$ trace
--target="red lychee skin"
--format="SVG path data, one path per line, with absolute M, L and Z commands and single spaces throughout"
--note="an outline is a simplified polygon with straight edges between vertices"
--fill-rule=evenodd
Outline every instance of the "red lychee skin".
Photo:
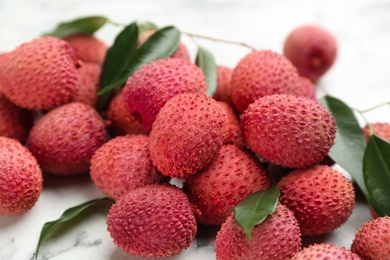
M 143 66 L 129 78 L 123 90 L 125 106 L 130 112 L 139 114 L 143 125 L 149 132 L 158 113 L 165 103 L 173 97 L 179 94 L 186 93 L 205 93 L 206 89 L 206 82 L 203 72 L 195 65 L 190 62 L 181 59 L 173 58 L 166 58 L 149 63 Z
M 353 252 L 360 256 L 364 260 L 389 259 L 390 253 L 390 231 L 390 216 L 385 216 L 383 217 L 379 217 L 373 220 L 367 222 L 363 224 L 359 231 L 355 235 L 355 237 L 352 243 L 351 250 Z
M 301 76 L 300 78 L 299 76 L 299 85 L 301 92 L 300 96 L 302 96 L 316 100 L 316 89 L 314 83 L 309 79 Z
M 320 104 L 314 100 L 302 97 L 287 95 L 271 95 L 259 99 L 248 107 L 241 118 L 241 125 L 245 141 L 252 150 L 267 161 L 284 167 L 299 168 L 311 166 L 322 161 L 327 154 L 334 143 L 336 128 L 334 120 L 330 112 Z
M 34 206 L 38 199 L 42 190 L 42 173 L 36 160 L 32 154 L 20 143 L 16 140 L 5 137 L 0 137 L 0 215 L 18 215 L 26 213 L 28 211 Z
M 282 55 L 268 50 L 263 50 L 261 51 L 254 51 L 242 58 L 233 71 L 231 83 L 231 95 L 234 106 L 239 113 L 243 113 L 246 108 L 252 103 L 259 98 L 267 95 L 280 94 L 286 94 L 299 95 L 300 91 L 298 84 L 299 77 L 296 69 L 288 59 Z
M 109 130 L 112 135 L 116 136 L 130 134 L 149 134 L 149 132 L 143 127 L 139 118 L 136 113 L 132 113 L 127 110 L 124 103 L 123 96 L 123 92 L 121 92 L 115 96 L 110 103 L 110 104 L 106 113 L 106 117 L 109 122 Z
M 197 229 L 196 221 L 187 197 L 180 189 L 173 186 L 161 185 L 149 185 L 134 190 L 126 194 L 113 205 L 110 210 L 108 215 L 107 222 L 108 230 L 115 244 L 120 248 L 130 254 L 137 256 L 160 258 L 180 253 L 184 249 L 188 247 L 196 235 Z
M 301 237 L 298 224 L 292 212 L 287 209 L 284 205 L 278 204 L 274 214 L 268 216 L 265 221 L 257 225 L 252 229 L 251 234 L 252 238 L 248 240 L 243 230 L 236 222 L 233 215 L 229 216 L 224 224 L 222 224 L 221 228 L 217 235 L 215 243 L 216 249 L 216 259 L 219 260 L 283 260 L 288 259 L 301 249 Z
M 90 63 L 84 62 L 79 69 L 79 87 L 75 97 L 73 101 L 76 102 L 81 102 L 89 105 L 92 107 L 96 107 L 97 105 L 98 98 L 97 94 L 99 90 L 99 83 L 101 70 L 101 66 L 95 63 Z
M 306 77 L 315 82 L 324 74 L 326 73 L 333 64 L 337 55 L 337 43 L 334 36 L 330 32 L 319 26 L 313 25 L 304 25 L 295 29 L 289 34 L 284 43 L 284 54 L 297 68 L 299 75 Z
M 95 63 L 101 66 L 103 64 L 108 48 L 106 44 L 101 40 L 92 35 L 77 34 L 76 35 L 69 36 L 63 39 L 68 43 L 75 53 L 78 58 L 85 62 Z
M 23 143 L 24 143 L 31 128 L 33 124 L 33 115 L 31 111 L 18 107 L 12 103 L 0 92 L 0 136 L 3 136 L 15 139 Z
M 233 105 L 232 98 L 231 80 L 233 72 L 233 69 L 223 66 L 218 65 L 220 66 L 217 66 L 217 85 L 216 90 L 213 95 L 213 98 L 218 101 L 222 101 L 228 103 L 229 105 Z
M 218 102 L 222 107 L 227 117 L 228 127 L 228 133 L 226 139 L 224 140 L 224 144 L 234 144 L 238 146 L 243 147 L 245 146 L 245 142 L 244 142 L 240 125 L 240 121 L 232 107 L 225 102 L 219 101 Z
M 27 145 L 29 149 L 36 158 L 42 170 L 46 172 L 58 175 L 72 175 L 84 173 L 89 170 L 90 160 L 95 151 L 107 141 L 104 122 L 96 111 L 88 105 L 78 102 L 74 102 L 59 107 L 50 111 L 37 121 L 31 130 L 27 139 Z
M 77 91 L 78 85 L 78 73 L 77 71 L 78 63 L 73 51 L 66 42 L 58 38 L 46 36 L 21 45 L 4 57 L 0 69 L 0 81 L 3 94 L 12 102 L 17 105 L 26 109 L 49 110 L 53 108 L 69 102 L 73 99 Z
M 116 200 L 127 193 L 135 189 L 149 184 L 160 183 L 166 180 L 166 177 L 157 172 L 150 159 L 149 144 L 149 137 L 145 135 L 128 135 L 116 137 L 103 145 L 96 151 L 91 160 L 90 174 L 93 181 L 104 194 Z
M 384 123 L 379 122 L 375 123 L 371 123 L 372 128 L 373 126 L 374 134 L 383 139 L 390 142 L 390 123 Z M 363 133 L 366 141 L 367 143 L 370 137 L 370 130 L 368 125 L 366 125 L 363 129 Z
M 227 118 L 221 106 L 213 98 L 200 94 L 182 94 L 176 96 L 167 102 L 158 115 L 150 133 L 150 152 L 153 163 L 162 174 L 170 177 L 185 178 L 194 174 L 208 165 L 217 155 L 227 135 Z
M 280 191 L 280 202 L 285 205 L 293 212 L 299 223 L 302 236 L 309 236 L 325 234 L 339 227 L 347 221 L 352 213 L 355 203 L 355 193 L 352 183 L 343 175 L 331 167 L 324 165 L 318 165 L 308 168 L 295 170 L 282 178 L 277 185 Z
M 183 189 L 188 196 L 191 202 L 201 211 L 201 215 L 197 219 L 198 223 L 209 225 L 221 225 L 233 211 L 234 206 L 238 205 L 246 196 L 260 190 L 268 190 L 271 186 L 271 179 L 261 162 L 251 153 L 234 145 L 225 145 L 220 149 L 219 154 L 215 160 L 211 162 L 209 166 L 202 171 L 186 179 Z
M 292 260 L 323 260 L 327 259 L 358 260 L 362 259 L 358 255 L 342 247 L 336 245 L 321 243 L 323 244 L 313 244 L 294 255 L 291 259 Z

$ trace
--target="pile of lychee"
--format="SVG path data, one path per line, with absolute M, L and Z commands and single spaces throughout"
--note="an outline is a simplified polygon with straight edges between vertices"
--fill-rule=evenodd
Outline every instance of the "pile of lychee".
M 390 259 L 390 217 L 381 217 L 363 225 L 352 244 L 352 251 L 331 244 L 316 244 L 302 249 L 301 237 L 321 235 L 332 231 L 346 222 L 352 213 L 355 203 L 355 193 L 352 183 L 338 171 L 322 163 L 334 143 L 336 130 L 335 122 L 330 112 L 315 99 L 315 83 L 332 65 L 336 57 L 337 45 L 333 35 L 318 26 L 302 26 L 293 31 L 286 39 L 283 54 L 268 50 L 255 50 L 243 57 L 234 68 L 217 66 L 218 85 L 213 97 L 206 95 L 207 85 L 203 71 L 191 61 L 186 47 L 182 44 L 173 56 L 145 64 L 128 79 L 125 85 L 112 96 L 107 111 L 97 113 L 99 79 L 107 48 L 106 44 L 92 35 L 74 35 L 63 39 L 47 36 L 27 42 L 0 56 L 0 215 L 17 215 L 25 213 L 34 206 L 42 190 L 42 172 L 57 175 L 90 174 L 92 181 L 106 195 L 115 200 L 107 218 L 107 228 L 115 244 L 131 255 L 159 258 L 178 254 L 189 246 L 196 236 L 199 227 L 205 228 L 209 225 L 220 226 L 215 242 L 216 257 L 221 260 L 284 259 Z M 234 208 L 248 195 L 261 190 L 267 190 L 275 185 L 281 193 L 275 212 L 253 228 L 250 240 L 234 218 Z M 272 171 L 273 166 L 288 168 L 289 173 L 279 179 Z M 171 180 L 182 180 L 183 185 L 173 185 Z M 149 32 L 139 38 L 144 39 L 150 36 Z

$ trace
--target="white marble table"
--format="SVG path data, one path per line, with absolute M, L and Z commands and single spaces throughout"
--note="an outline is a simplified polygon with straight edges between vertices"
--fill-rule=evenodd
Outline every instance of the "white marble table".
M 52 1 L 46 0 L 0 0 L 0 52 L 9 51 L 21 43 L 32 39 L 51 29 L 60 22 L 84 16 L 97 15 L 104 15 L 117 22 L 129 23 L 135 20 L 152 21 L 161 26 L 174 25 L 183 31 L 243 42 L 247 43 L 259 49 L 270 49 L 281 52 L 283 42 L 289 31 L 303 23 L 314 23 L 324 26 L 334 33 L 339 43 L 339 56 L 333 68 L 319 81 L 318 96 L 326 93 L 340 98 L 352 106 L 362 109 L 390 100 L 390 74 L 388 65 L 390 58 L 390 4 L 385 0 L 333 1 L 307 0 L 288 1 L 226 0 L 144 0 L 140 1 L 108 0 L 83 1 L 73 0 Z M 33 258 L 41 227 L 46 222 L 58 218 L 65 209 L 92 199 L 103 197 L 86 175 L 67 178 L 63 177 L 45 176 L 44 189 L 35 207 L 26 214 L 16 217 L 8 217 L 0 216 L 0 260 L 28 260 Z M 72 225 L 69 231 L 50 238 L 42 247 L 39 259 L 67 260 L 72 259 L 140 259 L 124 253 L 113 244 L 106 229 L 105 221 L 108 206 L 94 213 L 84 215 L 81 223 Z M 304 240 L 304 244 L 325 241 L 349 248 L 355 233 L 363 222 L 371 218 L 364 201 L 358 200 L 355 210 L 349 221 L 339 229 L 327 235 Z M 200 44 L 209 49 L 215 56 L 218 64 L 233 67 L 249 50 L 242 47 L 221 43 L 199 40 Z M 196 259 L 215 259 L 213 240 L 203 230 L 189 248 L 171 259 L 179 260 Z M 389 107 L 385 107 L 366 114 L 370 121 L 390 122 Z M 96 34 L 110 45 L 120 28 L 108 25 Z M 194 46 L 191 40 L 184 37 L 183 40 L 194 54 Z M 212 234 L 216 232 L 215 228 L 207 232 Z

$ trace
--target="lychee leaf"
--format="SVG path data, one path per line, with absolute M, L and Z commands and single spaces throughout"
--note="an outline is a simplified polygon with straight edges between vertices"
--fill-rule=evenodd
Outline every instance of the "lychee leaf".
M 320 100 L 324 105 L 332 114 L 336 123 L 337 130 L 336 133 L 335 143 L 330 150 L 329 155 L 332 159 L 349 173 L 355 181 L 368 201 L 370 201 L 369 195 L 364 181 L 363 172 L 363 159 L 366 146 L 362 130 L 351 108 L 342 101 L 334 97 L 326 96 Z
M 238 206 L 234 207 L 234 214 L 235 220 L 240 227 L 242 227 L 248 239 L 251 239 L 251 232 L 253 227 L 261 223 L 266 219 L 268 215 L 273 214 L 276 208 L 280 194 L 279 190 L 275 186 L 265 191 L 258 191 L 247 196 Z
M 56 220 L 48 222 L 45 223 L 42 228 L 36 249 L 35 255 L 35 259 L 37 259 L 39 251 L 40 248 L 45 239 L 57 228 L 72 220 L 75 220 L 80 214 L 93 206 L 94 206 L 104 201 L 111 201 L 112 203 L 112 200 L 106 197 L 105 198 L 97 199 L 86 202 L 74 207 L 68 209 L 64 211 L 60 218 Z
M 95 32 L 108 22 L 108 18 L 101 16 L 92 16 L 90 17 L 86 17 L 73 20 L 67 22 L 61 23 L 52 31 L 48 33 L 44 34 L 44 36 L 51 36 L 55 37 L 64 38 L 71 35 L 78 34 L 92 34 Z
M 390 191 L 389 193 L 390 185 L 390 143 L 375 135 L 371 135 L 370 137 L 365 151 L 363 165 L 364 180 L 370 197 L 371 206 L 378 215 L 381 216 L 390 215 Z
M 204 48 L 199 46 L 197 54 L 195 63 L 203 72 L 205 76 L 207 84 L 207 89 L 206 93 L 211 97 L 214 93 L 216 89 L 217 85 L 217 68 L 215 60 L 213 56 L 208 50 Z
M 144 22 L 137 22 L 137 23 L 139 30 L 139 34 L 140 34 L 146 31 L 157 30 L 158 28 L 156 24 L 155 24 L 151 22 L 148 21 Z

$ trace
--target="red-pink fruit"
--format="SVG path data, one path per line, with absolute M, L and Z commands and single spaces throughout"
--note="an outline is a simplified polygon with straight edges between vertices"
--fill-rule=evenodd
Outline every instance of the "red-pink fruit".
M 385 259 L 389 259 L 390 253 L 390 218 L 388 215 L 383 217 L 379 217 L 373 220 L 364 223 L 360 229 L 356 234 L 351 247 L 351 251 L 359 255 L 362 259 L 367 260 Z
M 241 123 L 244 139 L 250 148 L 260 156 L 266 160 L 283 167 L 298 168 L 306 167 L 321 162 L 328 153 L 331 147 L 334 143 L 336 128 L 335 123 L 331 114 L 327 109 L 314 100 L 302 97 L 287 95 L 270 95 L 259 99 L 251 105 L 244 113 L 241 118 Z
M 121 92 L 115 96 L 110 103 L 108 109 L 106 113 L 106 117 L 109 122 L 109 130 L 112 135 L 116 136 L 120 135 L 133 134 L 148 134 L 149 132 L 142 126 L 141 121 L 138 114 L 130 112 L 125 108 L 123 97 L 123 93 Z
M 3 136 L 15 139 L 21 142 L 25 141 L 30 130 L 33 124 L 33 115 L 31 111 L 23 109 L 17 106 L 12 103 L 0 92 L 0 136 Z
M 34 206 L 38 199 L 42 190 L 42 173 L 36 160 L 34 157 L 22 144 L 15 140 L 10 138 L 0 136 L 0 215 L 19 215 L 27 212 Z
M 381 138 L 385 140 L 390 141 L 390 123 L 382 123 L 378 122 L 376 123 L 372 123 L 371 125 L 373 128 L 373 134 L 374 134 Z M 363 129 L 363 133 L 366 141 L 368 142 L 370 135 L 370 129 L 368 125 L 366 125 Z
M 228 103 L 229 105 L 233 105 L 232 101 L 232 97 L 231 80 L 233 72 L 233 69 L 223 66 L 217 66 L 217 85 L 214 95 L 213 93 L 213 98 L 218 101 L 222 101 Z
M 52 110 L 39 119 L 30 131 L 27 141 L 27 145 L 29 149 L 36 158 L 43 171 L 58 175 L 71 175 L 84 173 L 89 170 L 90 163 L 90 159 L 97 149 L 107 141 L 104 122 L 96 111 L 88 105 L 78 102 L 74 102 L 59 107 Z
M 235 144 L 238 146 L 243 147 L 245 146 L 245 142 L 244 142 L 240 125 L 240 121 L 232 107 L 228 104 L 224 102 L 220 101 L 217 102 L 222 106 L 222 107 L 227 117 L 228 131 L 228 133 L 226 139 L 224 140 L 224 144 Z
M 68 43 L 75 53 L 78 58 L 85 62 L 95 63 L 101 65 L 103 64 L 106 54 L 108 48 L 106 44 L 101 40 L 92 35 L 82 34 L 75 35 L 71 35 L 63 39 Z
M 186 179 L 183 189 L 188 196 L 191 202 L 199 209 L 201 213 L 197 220 L 199 224 L 214 225 L 221 225 L 233 211 L 234 206 L 238 205 L 246 196 L 260 190 L 268 190 L 271 186 L 271 179 L 261 162 L 250 152 L 234 145 L 226 145 L 221 148 L 217 157 L 210 165 L 200 172 Z
M 315 82 L 324 74 L 326 73 L 333 64 L 336 58 L 337 52 L 337 44 L 334 36 L 330 32 L 319 26 L 313 25 L 304 25 L 295 29 L 289 34 L 284 43 L 284 54 L 297 68 L 299 74 Z
M 302 96 L 313 99 L 316 99 L 316 89 L 314 83 L 309 79 L 301 76 L 300 78 L 299 76 L 299 82 L 298 84 L 301 92 L 300 96 Z
M 284 205 L 278 204 L 274 213 L 266 218 L 262 223 L 257 225 L 252 229 L 251 234 L 252 238 L 248 239 L 243 230 L 236 222 L 233 215 L 229 216 L 224 224 L 222 224 L 221 228 L 217 235 L 215 243 L 216 249 L 216 259 L 219 260 L 282 260 L 289 259 L 301 249 L 301 237 L 298 224 L 292 212 Z
M 79 88 L 73 101 L 76 102 L 81 102 L 89 105 L 96 108 L 98 98 L 97 94 L 99 90 L 99 82 L 101 70 L 101 66 L 95 63 L 90 63 L 84 62 L 79 70 Z
M 132 113 L 139 114 L 143 125 L 149 132 L 158 113 L 165 103 L 173 97 L 179 94 L 186 93 L 205 93 L 206 87 L 206 81 L 203 73 L 196 65 L 184 60 L 175 58 L 166 58 L 149 63 L 143 66 L 129 78 L 123 90 L 123 96 L 126 108 Z
M 298 84 L 299 77 L 296 69 L 288 59 L 282 55 L 268 50 L 263 50 L 261 51 L 254 51 L 242 58 L 235 68 L 233 72 L 231 83 L 232 92 L 231 92 L 233 104 L 239 113 L 243 113 L 246 108 L 252 103 L 259 98 L 267 95 L 280 94 L 286 94 L 299 95 L 300 91 Z
M 351 251 L 339 246 L 330 244 L 320 243 L 322 244 L 313 244 L 294 255 L 290 260 L 325 260 L 329 259 L 329 260 L 333 259 L 348 260 L 360 260 L 361 258 L 356 254 L 351 252 Z
M 110 209 L 107 219 L 108 230 L 115 244 L 120 248 L 128 253 L 136 256 L 160 258 L 178 254 L 184 249 L 188 247 L 196 235 L 197 229 L 196 221 L 190 204 L 186 195 L 180 189 L 173 186 L 161 185 L 149 185 L 131 191 L 119 199 Z
M 78 64 L 73 51 L 66 42 L 58 38 L 47 36 L 48 37 L 39 38 L 27 43 L 22 44 L 14 50 L 6 54 L 0 67 L 0 79 L 2 92 L 11 102 L 21 107 L 29 109 L 48 110 L 69 102 L 73 99 L 77 91 L 78 85 L 78 74 L 77 70 Z
M 93 181 L 104 194 L 116 200 L 127 193 L 135 189 L 149 184 L 160 183 L 166 179 L 164 176 L 157 172 L 150 159 L 149 144 L 149 137 L 145 135 L 128 135 L 117 137 L 109 141 L 96 150 L 91 160 L 90 170 L 90 174 Z
M 301 234 L 305 236 L 320 235 L 331 231 L 339 227 L 347 221 L 352 213 L 355 203 L 355 193 L 352 183 L 343 175 L 331 167 L 324 165 L 318 165 L 309 168 L 295 170 L 282 178 L 277 185 L 280 191 L 280 202 L 285 205 L 293 212 L 299 223 L 301 230 Z
M 226 137 L 227 131 L 227 118 L 221 106 L 213 99 L 203 94 L 181 94 L 170 99 L 160 111 L 150 133 L 150 151 L 152 160 L 157 169 L 165 175 L 172 177 L 185 178 L 193 174 L 202 169 L 216 157 Z

